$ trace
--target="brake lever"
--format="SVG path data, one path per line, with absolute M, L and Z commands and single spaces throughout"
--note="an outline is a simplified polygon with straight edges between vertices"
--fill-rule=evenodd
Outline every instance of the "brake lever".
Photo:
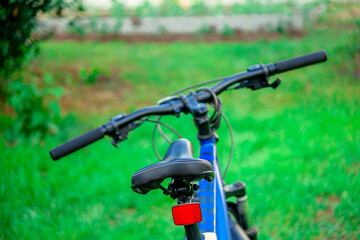
M 276 89 L 281 83 L 281 79 L 279 78 L 278 77 L 275 81 L 270 84 L 268 81 L 268 79 L 257 79 L 250 81 L 246 80 L 242 82 L 239 83 L 232 88 L 231 89 L 249 88 L 252 90 L 256 90 L 267 87 L 272 87 L 270 88 Z
M 132 123 L 125 127 L 121 129 L 114 132 L 111 136 L 113 138 L 111 141 L 112 145 L 116 147 L 118 147 L 118 144 L 123 141 L 127 139 L 128 137 L 128 133 L 138 127 L 142 124 L 142 122 L 138 122 L 136 123 Z
M 271 88 L 275 89 L 279 86 L 281 82 L 280 78 L 277 78 L 273 83 L 269 84 L 268 79 L 256 79 L 248 83 L 245 87 L 250 88 L 252 90 L 256 90 L 267 87 L 271 87 Z
M 118 144 L 128 138 L 128 133 L 136 128 L 142 124 L 141 120 L 140 122 L 135 123 L 131 123 L 125 127 L 124 127 L 120 129 L 114 129 L 110 135 L 113 139 L 111 141 L 112 145 L 116 147 L 118 147 Z M 112 123 L 120 119 L 125 117 L 127 115 L 124 113 L 122 113 L 110 119 L 110 123 Z M 111 125 L 114 126 L 114 124 Z
M 270 83 L 269 84 L 270 76 L 271 75 L 267 66 L 263 64 L 259 64 L 248 67 L 248 72 L 250 72 L 258 70 L 263 70 L 264 75 L 263 76 L 256 79 L 250 80 L 245 80 L 239 83 L 232 88 L 233 89 L 245 88 L 249 88 L 252 90 L 256 90 L 267 87 L 270 87 L 274 89 L 278 87 L 279 86 L 281 82 L 280 78 L 277 78 L 274 82 Z

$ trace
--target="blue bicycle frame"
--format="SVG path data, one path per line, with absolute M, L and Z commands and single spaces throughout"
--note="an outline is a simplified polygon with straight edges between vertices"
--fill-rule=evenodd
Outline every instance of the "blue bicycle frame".
M 200 158 L 207 160 L 211 163 L 215 172 L 215 179 L 210 183 L 204 180 L 200 180 L 199 183 L 200 189 L 199 187 L 198 193 L 203 220 L 199 225 L 201 233 L 208 232 L 215 232 L 218 240 L 230 240 L 230 231 L 228 221 L 228 217 L 227 206 L 224 192 L 222 179 L 217 156 L 216 146 L 216 142 L 214 138 L 212 138 L 208 140 L 201 140 L 200 142 L 201 146 L 200 151 Z

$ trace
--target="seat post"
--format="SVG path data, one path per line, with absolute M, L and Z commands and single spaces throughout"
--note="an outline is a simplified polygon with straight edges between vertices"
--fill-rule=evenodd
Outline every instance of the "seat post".
M 186 237 L 187 240 L 202 240 L 203 238 L 201 232 L 200 233 L 199 223 L 194 223 L 196 224 L 187 225 L 183 226 L 185 227 Z
M 191 203 L 192 200 L 194 195 L 194 190 L 198 190 L 198 185 L 196 184 L 191 183 L 187 183 L 183 181 L 177 181 L 173 179 L 172 184 L 172 190 L 177 193 L 176 195 L 177 201 L 179 205 L 182 204 Z M 188 225 L 184 225 L 185 230 L 186 234 L 186 240 L 203 240 L 204 238 L 200 231 L 199 224 L 198 222 L 193 224 Z

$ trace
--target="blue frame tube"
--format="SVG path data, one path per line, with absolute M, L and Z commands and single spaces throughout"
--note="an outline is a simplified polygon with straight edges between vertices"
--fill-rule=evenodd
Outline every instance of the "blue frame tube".
M 204 180 L 200 180 L 199 183 L 200 189 L 199 187 L 198 193 L 202 215 L 203 220 L 199 225 L 201 233 L 208 232 L 215 232 L 218 240 L 230 240 L 230 231 L 228 221 L 228 217 L 227 206 L 222 183 L 221 174 L 218 161 L 216 147 L 216 142 L 214 138 L 207 140 L 201 140 L 200 142 L 201 146 L 200 151 L 200 158 L 207 160 L 211 163 L 214 169 L 215 173 L 215 179 L 210 183 Z

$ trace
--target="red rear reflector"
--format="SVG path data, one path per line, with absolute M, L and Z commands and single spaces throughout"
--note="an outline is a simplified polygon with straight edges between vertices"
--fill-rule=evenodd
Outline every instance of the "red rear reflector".
M 202 218 L 201 212 L 200 205 L 199 203 L 187 203 L 183 204 L 180 204 L 176 206 L 173 206 L 172 209 L 173 217 L 175 225 L 188 225 L 196 223 L 201 222 Z

